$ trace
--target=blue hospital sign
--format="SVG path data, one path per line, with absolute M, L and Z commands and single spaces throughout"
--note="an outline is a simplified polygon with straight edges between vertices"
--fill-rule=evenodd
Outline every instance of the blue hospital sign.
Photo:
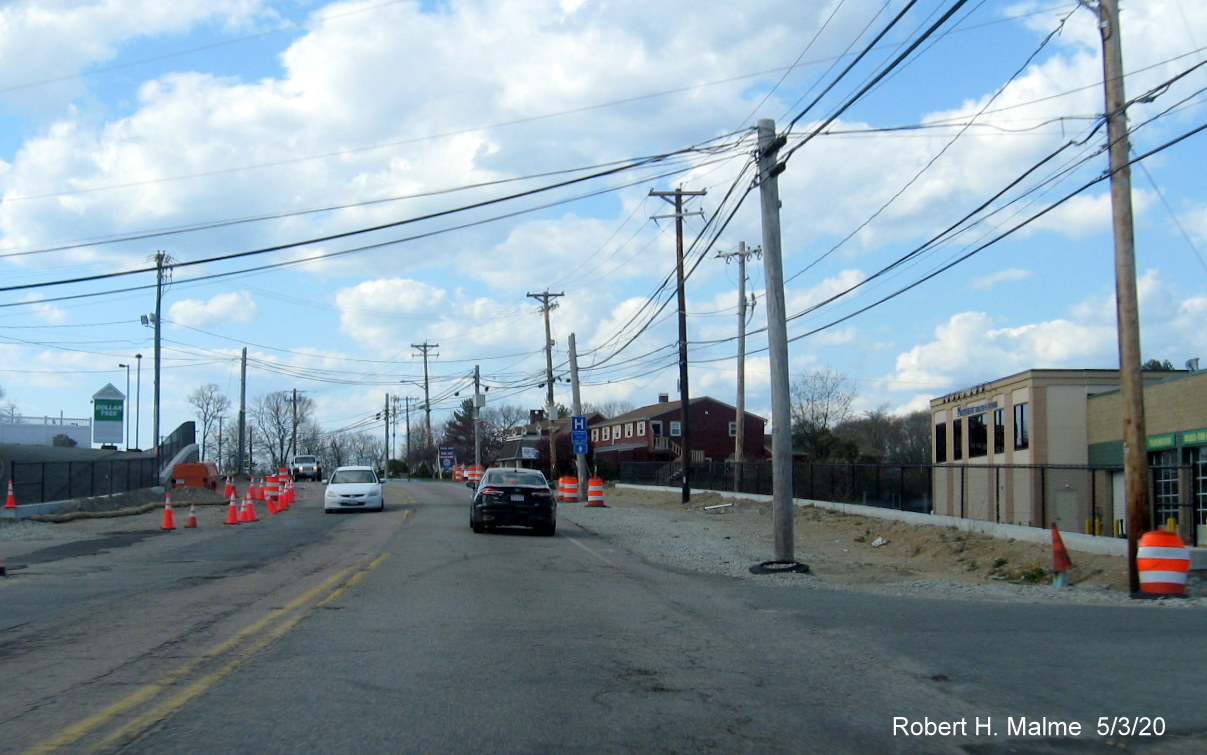
M 585 416 L 572 416 L 571 431 L 587 431 L 587 420 Z

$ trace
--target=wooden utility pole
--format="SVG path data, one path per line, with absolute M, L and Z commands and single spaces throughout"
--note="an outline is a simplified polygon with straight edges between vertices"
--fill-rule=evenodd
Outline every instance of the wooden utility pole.
M 390 395 L 387 391 L 385 395 L 383 414 L 384 447 L 383 470 L 383 474 L 388 478 L 388 470 L 390 455 Z
M 1117 0 L 1100 0 L 1098 4 L 1099 26 L 1102 39 L 1105 100 L 1111 179 L 1118 338 L 1123 425 L 1125 491 L 1127 516 L 1129 587 L 1134 594 L 1141 590 L 1136 559 L 1139 537 L 1149 527 L 1148 474 L 1135 257 L 1130 171 L 1130 143 L 1126 118 L 1120 26 Z
M 650 196 L 657 196 L 673 204 L 675 211 L 672 215 L 652 216 L 656 218 L 674 218 L 676 223 L 676 271 L 679 333 L 678 341 L 679 365 L 680 420 L 682 447 L 682 503 L 690 503 L 691 488 L 690 484 L 691 442 L 689 414 L 688 359 L 688 349 L 685 294 L 685 275 L 683 253 L 683 219 L 686 214 L 702 214 L 701 212 L 685 213 L 683 209 L 683 197 L 688 196 L 703 196 L 707 191 L 685 191 L 680 187 L 673 191 L 667 192 L 650 191 Z
M 548 430 L 548 439 L 550 454 L 550 480 L 554 479 L 557 475 L 557 460 L 554 418 L 555 409 L 554 400 L 554 382 L 552 360 L 552 349 L 554 344 L 551 333 L 550 311 L 558 305 L 551 300 L 564 295 L 564 293 L 551 293 L 547 290 L 542 293 L 534 293 L 530 292 L 526 295 L 541 302 L 545 328 L 546 374 L 546 418 Z
M 432 406 L 431 397 L 432 395 L 427 383 L 427 352 L 433 349 L 439 349 L 440 344 L 429 344 L 425 341 L 421 344 L 413 344 L 409 346 L 413 349 L 418 349 L 424 359 L 424 419 L 426 436 L 424 440 L 427 445 L 432 445 Z M 436 464 L 437 470 L 441 465 L 441 461 L 437 457 Z
M 413 397 L 407 396 L 403 397 L 405 410 L 405 429 L 406 451 L 406 462 L 408 473 L 408 478 L 410 475 L 410 465 L 412 448 L 410 434 L 410 402 Z
M 746 287 L 746 258 L 761 253 L 761 249 L 746 249 L 745 242 L 739 242 L 739 250 L 732 252 L 718 253 L 717 257 L 727 260 L 737 257 L 739 268 L 738 341 L 736 395 L 734 471 L 733 491 L 739 493 L 744 459 L 745 377 L 745 343 L 747 310 Z
M 292 407 L 291 456 L 297 455 L 297 428 L 298 424 L 297 411 L 297 406 L 298 392 L 296 388 L 292 390 Z
M 778 152 L 785 142 L 784 136 L 776 136 L 774 119 L 761 119 L 758 124 L 758 170 L 761 206 L 764 267 L 765 273 L 768 343 L 772 408 L 772 437 L 773 523 L 775 538 L 775 560 L 781 564 L 795 564 L 793 508 L 793 479 L 786 306 L 783 279 L 780 222 L 780 206 L 777 175 L 785 168 L 778 160 Z
M 572 392 L 572 416 L 582 416 L 582 410 L 576 348 L 575 334 L 571 333 L 568 338 L 568 346 Z M 588 501 L 588 486 L 586 454 L 575 453 L 578 484 L 579 501 Z
M 161 315 L 163 292 L 166 274 L 170 274 L 170 268 L 165 268 L 168 260 L 166 252 L 160 251 L 155 255 L 157 273 L 154 332 L 154 361 L 153 416 L 153 441 L 156 456 L 160 451 L 160 413 L 161 389 Z M 162 465 L 164 460 L 160 459 L 158 463 Z
M 484 403 L 481 391 L 480 370 L 480 366 L 475 364 L 474 373 L 474 388 L 472 417 L 473 425 L 474 447 L 474 462 L 475 466 L 481 466 L 480 410 Z
M 241 474 L 244 470 L 245 448 L 245 441 L 248 437 L 246 418 L 247 357 L 247 348 L 243 346 L 241 360 L 240 403 L 238 417 L 237 459 L 235 465 L 235 474 Z

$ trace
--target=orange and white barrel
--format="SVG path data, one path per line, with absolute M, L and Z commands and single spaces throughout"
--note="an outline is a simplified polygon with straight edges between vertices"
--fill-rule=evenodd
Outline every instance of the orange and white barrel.
M 1158 530 L 1143 534 L 1139 540 L 1136 558 L 1141 592 L 1146 594 L 1167 595 L 1184 595 L 1190 565 L 1189 554 L 1181 539 L 1176 533 L 1163 530 Z
M 459 465 L 453 467 L 452 474 L 452 481 L 457 482 L 463 481 L 463 477 L 464 467 Z
M 270 475 L 266 478 L 263 490 L 264 500 L 271 501 L 275 504 L 280 496 L 280 484 L 278 475 Z
M 564 502 L 574 502 L 578 500 L 578 483 L 576 477 L 568 476 L 559 477 L 559 499 Z
M 476 483 L 480 481 L 484 470 L 482 466 L 475 465 L 468 467 L 468 475 L 469 481 Z
M 596 477 L 591 477 L 588 482 L 588 506 L 593 506 L 600 507 L 605 506 L 604 499 L 604 488 L 603 479 Z

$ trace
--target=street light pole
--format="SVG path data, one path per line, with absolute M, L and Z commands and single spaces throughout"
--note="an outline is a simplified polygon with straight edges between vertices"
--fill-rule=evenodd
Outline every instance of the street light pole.
M 139 435 L 140 427 L 141 393 L 141 364 L 142 354 L 136 354 L 137 370 L 137 384 L 136 407 L 135 436 L 135 447 L 141 450 Z
M 126 392 L 124 401 L 123 416 L 126 431 L 125 446 L 125 450 L 129 452 L 130 440 L 129 403 L 130 385 L 130 364 L 119 364 L 119 367 L 125 368 L 126 372 Z

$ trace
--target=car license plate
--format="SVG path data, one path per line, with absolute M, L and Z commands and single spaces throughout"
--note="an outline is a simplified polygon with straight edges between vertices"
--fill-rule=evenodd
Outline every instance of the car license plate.
M 510 494 L 510 500 L 514 502 L 523 502 L 525 498 L 523 494 Z

